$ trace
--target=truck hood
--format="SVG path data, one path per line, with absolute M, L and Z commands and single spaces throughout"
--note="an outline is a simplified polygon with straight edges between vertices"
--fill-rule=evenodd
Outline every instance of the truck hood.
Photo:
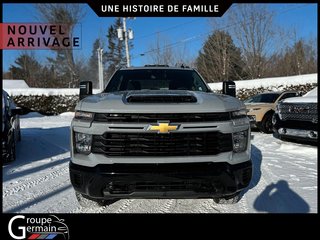
M 310 96 L 311 97 L 305 96 L 307 97 L 297 97 L 289 98 L 282 101 L 285 103 L 317 103 L 317 97 L 315 96 L 316 97 Z
M 297 97 L 289 98 L 286 99 L 282 102 L 289 103 L 317 103 L 317 87 L 307 93 L 301 97 Z
M 225 95 L 217 94 L 213 93 L 197 92 L 182 90 L 174 90 L 157 91 L 144 90 L 140 91 L 129 91 L 106 93 L 98 94 L 86 97 L 77 104 L 76 110 L 100 113 L 108 112 L 112 113 L 181 113 L 210 112 L 220 112 L 233 111 L 245 108 L 244 104 L 236 98 Z M 183 97 L 194 98 L 196 102 L 183 102 L 175 103 L 161 102 L 153 103 L 139 102 L 128 102 L 129 97 L 135 97 L 139 99 L 146 97 L 147 98 L 159 99 L 164 98 L 169 98 L 172 97 Z

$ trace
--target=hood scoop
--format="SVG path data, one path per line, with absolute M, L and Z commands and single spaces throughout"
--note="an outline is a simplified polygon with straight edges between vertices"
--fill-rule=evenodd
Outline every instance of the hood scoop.
M 195 103 L 197 102 L 197 98 L 191 93 L 187 91 L 160 91 L 156 93 L 152 92 L 129 92 L 126 96 L 125 98 L 127 103 Z

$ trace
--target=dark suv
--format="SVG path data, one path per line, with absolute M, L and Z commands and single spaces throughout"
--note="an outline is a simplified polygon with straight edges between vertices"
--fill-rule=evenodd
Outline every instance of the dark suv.
M 3 90 L 2 95 L 2 158 L 5 162 L 9 162 L 14 161 L 16 157 L 15 150 L 16 146 L 16 142 L 21 140 L 20 123 L 18 114 L 22 114 L 22 108 L 17 108 L 11 97 L 9 96 L 7 92 Z

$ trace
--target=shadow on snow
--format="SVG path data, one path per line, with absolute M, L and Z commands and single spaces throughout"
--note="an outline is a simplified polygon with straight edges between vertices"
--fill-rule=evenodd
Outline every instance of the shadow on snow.
M 251 147 L 251 156 L 252 164 L 253 170 L 252 168 L 253 173 L 251 181 L 248 187 L 241 192 L 241 197 L 249 190 L 253 188 L 259 183 L 261 176 L 261 170 L 262 154 L 260 150 L 256 146 L 252 144 Z
M 48 166 L 43 165 L 34 167 L 34 170 L 30 169 L 20 171 L 26 174 L 30 174 L 48 167 L 52 167 L 56 165 L 56 161 L 63 163 L 68 160 L 64 157 L 62 160 L 53 158 L 61 154 L 66 153 L 70 151 L 70 127 L 58 127 L 56 128 L 50 128 L 46 129 L 38 128 L 32 128 L 22 129 L 21 133 L 22 135 L 22 141 L 17 144 L 16 149 L 16 161 L 12 162 L 7 165 L 3 166 L 3 172 L 4 180 L 8 180 L 14 178 L 12 177 L 6 178 L 6 175 L 11 172 L 13 172 L 18 168 L 31 163 L 44 160 L 48 162 Z M 21 176 L 20 172 L 16 172 L 14 176 Z
M 291 189 L 290 188 L 287 181 L 283 180 L 279 180 L 276 184 L 272 183 L 266 187 L 264 191 L 257 197 L 254 203 L 254 208 L 259 211 L 267 212 L 272 213 L 308 213 L 310 210 L 310 208 L 306 201 Z

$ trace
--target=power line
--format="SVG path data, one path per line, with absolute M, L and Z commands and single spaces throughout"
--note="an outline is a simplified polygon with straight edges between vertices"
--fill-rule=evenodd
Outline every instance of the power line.
M 181 26 L 184 26 L 191 23 L 197 22 L 203 19 L 201 18 L 200 18 L 190 21 L 175 25 L 171 27 L 158 31 L 154 32 L 150 34 L 144 35 L 136 38 L 136 39 L 140 39 L 149 37 L 163 32 L 169 31 L 173 29 L 175 29 Z M 236 5 L 232 5 L 228 10 L 229 11 Z
M 182 26 L 196 22 L 201 20 L 203 19 L 200 18 L 190 21 L 175 25 L 171 27 L 158 31 L 148 34 L 135 38 L 137 39 L 135 40 L 140 39 L 147 38 L 160 33 L 172 30 L 173 29 L 175 29 L 181 26 Z
M 132 59 L 135 59 L 145 55 L 156 51 L 163 50 L 170 48 L 174 46 L 182 44 L 186 42 L 191 42 L 197 40 L 197 38 L 204 37 L 202 36 L 207 36 L 216 31 L 222 30 L 239 25 L 241 23 L 237 23 L 233 24 L 230 24 L 226 26 L 216 29 L 215 29 L 211 31 L 203 33 L 186 38 L 173 43 L 165 45 L 164 47 L 159 48 L 155 48 L 138 55 L 133 56 Z M 305 7 L 309 5 L 310 4 L 304 4 L 304 5 L 287 9 L 276 14 L 274 15 L 278 15 L 283 14 L 287 12 Z M 261 17 L 263 18 L 267 17 L 269 15 L 273 15 L 273 13 L 269 13 Z

